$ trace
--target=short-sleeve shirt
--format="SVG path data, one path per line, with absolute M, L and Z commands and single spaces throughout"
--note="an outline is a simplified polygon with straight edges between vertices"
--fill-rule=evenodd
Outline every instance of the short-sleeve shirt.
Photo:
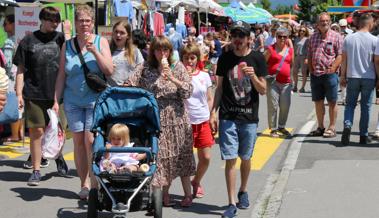
M 25 36 L 21 41 L 18 46 L 13 62 L 17 66 L 21 65 L 24 66 L 24 77 L 23 98 L 31 100 L 54 100 L 55 84 L 59 68 L 59 62 L 61 47 L 65 41 L 64 34 L 60 32 L 43 33 L 39 30 L 29 35 Z
M 238 121 L 249 123 L 258 123 L 259 94 L 255 88 L 249 76 L 245 76 L 239 67 L 240 62 L 246 62 L 247 66 L 251 66 L 254 68 L 255 72 L 258 77 L 265 77 L 267 74 L 267 67 L 265 59 L 262 53 L 255 51 L 251 51 L 247 56 L 236 56 L 233 51 L 230 51 L 222 54 L 218 62 L 217 69 L 217 76 L 223 77 L 222 90 L 222 95 L 220 104 L 219 119 Z
M 208 88 L 212 86 L 212 83 L 209 74 L 202 71 L 198 71 L 197 74 L 192 75 L 192 82 L 193 90 L 192 94 L 190 98 L 185 100 L 185 105 L 188 111 L 190 122 L 192 124 L 199 124 L 204 122 L 208 120 L 210 115 L 208 103 L 208 98 L 207 94 Z
M 316 76 L 320 76 L 325 74 L 325 70 L 332 65 L 335 60 L 337 56 L 342 54 L 342 49 L 343 39 L 342 35 L 332 30 L 328 30 L 327 34 L 325 39 L 323 39 L 319 31 L 316 32 L 310 37 L 308 51 L 308 55 L 311 57 L 313 70 L 312 74 Z

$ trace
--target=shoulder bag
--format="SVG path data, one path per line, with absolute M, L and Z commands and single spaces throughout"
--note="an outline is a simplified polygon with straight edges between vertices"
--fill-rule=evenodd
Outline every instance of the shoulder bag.
M 96 92 L 101 92 L 106 89 L 107 85 L 104 75 L 102 77 L 95 73 L 91 73 L 88 67 L 85 62 L 78 43 L 77 37 L 76 37 L 72 40 L 74 40 L 75 47 L 77 51 L 80 61 L 83 67 L 86 82 L 89 88 Z

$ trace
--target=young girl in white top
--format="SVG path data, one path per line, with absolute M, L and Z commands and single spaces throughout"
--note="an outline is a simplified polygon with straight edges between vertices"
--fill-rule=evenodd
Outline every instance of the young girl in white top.
M 139 161 L 146 158 L 146 154 L 132 153 L 118 153 L 114 152 L 112 153 L 106 152 L 104 158 L 101 162 L 101 170 L 107 171 L 110 173 L 122 173 L 127 172 L 132 173 L 136 171 L 145 171 L 144 167 L 141 169 L 139 165 Z M 129 129 L 126 125 L 122 124 L 114 124 L 111 128 L 109 134 L 108 139 L 110 143 L 106 143 L 106 148 L 109 149 L 113 147 L 133 147 L 134 143 L 130 143 Z
M 201 54 L 199 47 L 195 43 L 190 43 L 183 48 L 181 53 L 182 61 L 192 78 L 193 92 L 191 97 L 184 102 L 188 112 L 193 131 L 193 146 L 197 148 L 198 160 L 197 171 L 192 181 L 193 191 L 193 197 L 200 198 L 204 196 L 204 191 L 200 184 L 201 180 L 205 174 L 209 165 L 210 159 L 210 150 L 214 142 L 213 137 L 209 123 L 210 111 L 213 103 L 212 90 L 212 83 L 209 74 L 199 69 L 199 65 Z

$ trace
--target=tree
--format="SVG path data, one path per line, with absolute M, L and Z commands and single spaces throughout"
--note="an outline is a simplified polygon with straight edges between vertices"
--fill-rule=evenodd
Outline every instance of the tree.
M 327 10 L 328 6 L 328 0 L 299 0 L 299 3 L 300 11 L 298 14 L 298 16 L 299 20 L 310 21 L 315 21 L 316 18 L 319 13 L 324 12 Z
M 264 9 L 270 12 L 271 12 L 271 8 L 269 7 L 271 7 L 271 3 L 270 0 L 261 0 L 261 4 L 263 8 Z
M 284 14 L 289 14 L 292 10 L 292 6 L 280 5 L 278 5 L 272 12 L 273 15 Z

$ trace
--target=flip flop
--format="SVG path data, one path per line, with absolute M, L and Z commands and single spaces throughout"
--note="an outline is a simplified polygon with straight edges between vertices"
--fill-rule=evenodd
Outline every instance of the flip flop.
M 317 129 L 311 132 L 310 132 L 308 136 L 323 136 L 324 132 L 325 132 L 325 128 L 322 128 L 318 127 Z
M 13 143 L 20 142 L 23 140 L 19 139 L 6 138 L 4 141 L 4 142 Z
M 323 137 L 326 138 L 331 138 L 336 137 L 336 131 L 333 129 L 328 129 L 323 133 Z

